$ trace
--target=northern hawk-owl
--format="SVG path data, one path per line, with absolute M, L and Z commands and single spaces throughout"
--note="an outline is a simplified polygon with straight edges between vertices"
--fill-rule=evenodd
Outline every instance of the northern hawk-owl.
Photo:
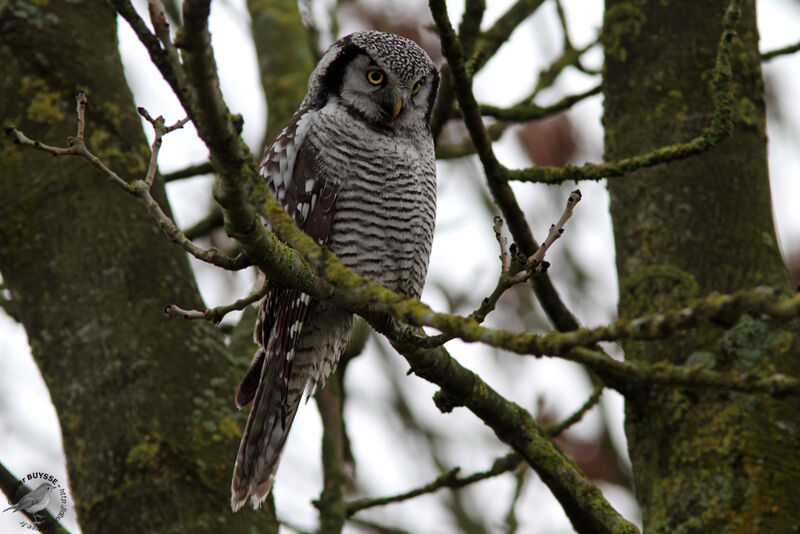
M 419 298 L 426 275 L 434 228 L 436 184 L 434 146 L 429 123 L 439 81 L 438 71 L 426 52 L 412 41 L 396 35 L 365 30 L 340 39 L 327 50 L 310 76 L 307 94 L 296 113 L 266 151 L 259 168 L 272 195 L 279 200 L 301 229 L 337 255 L 352 270 L 408 297 Z M 232 481 L 232 509 L 237 510 L 249 499 L 256 508 L 271 489 L 281 452 L 302 397 L 323 386 L 349 340 L 354 316 L 295 290 L 274 286 L 261 304 L 254 335 L 259 347 L 235 397 L 239 408 L 253 401 L 238 453 Z

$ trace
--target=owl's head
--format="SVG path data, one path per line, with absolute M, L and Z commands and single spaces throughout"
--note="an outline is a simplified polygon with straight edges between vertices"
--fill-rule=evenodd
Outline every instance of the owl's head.
M 330 102 L 341 105 L 373 126 L 383 129 L 416 129 L 422 127 L 428 128 L 439 81 L 438 70 L 426 52 L 414 42 L 401 36 L 375 31 L 363 31 L 348 35 L 333 44 L 323 56 L 314 70 L 309 81 L 309 90 L 303 103 L 315 109 L 320 109 Z

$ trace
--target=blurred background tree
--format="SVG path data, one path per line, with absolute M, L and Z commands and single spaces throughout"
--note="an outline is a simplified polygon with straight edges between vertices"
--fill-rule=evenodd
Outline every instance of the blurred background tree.
M 451 4 L 448 9 L 468 64 L 460 64 L 440 48 L 441 10 L 435 24 L 427 5 L 356 1 L 334 2 L 214 2 L 210 22 L 223 92 L 231 109 L 244 117 L 243 137 L 257 156 L 294 112 L 319 53 L 338 36 L 368 27 L 412 37 L 445 69 L 435 120 L 440 187 L 437 232 L 424 301 L 447 313 L 468 315 L 494 290 L 500 268 L 491 220 L 500 213 L 518 248 L 529 256 L 560 214 L 577 177 L 584 196 L 562 239 L 548 252 L 549 275 L 509 289 L 485 323 L 491 327 L 540 333 L 608 323 L 616 318 L 618 277 L 620 318 L 689 307 L 711 293 L 731 293 L 763 284 L 791 288 L 772 225 L 766 155 L 765 111 L 780 137 L 775 152 L 798 140 L 787 82 L 776 69 L 762 85 L 758 37 L 754 2 L 745 2 L 731 43 L 731 136 L 692 158 L 619 173 L 612 168 L 566 168 L 587 161 L 614 161 L 696 138 L 713 124 L 725 1 L 642 6 L 608 0 L 604 9 L 555 0 Z M 143 208 L 81 159 L 49 156 L 4 142 L 1 150 L 0 265 L 6 331 L 24 332 L 59 419 L 66 470 L 58 444 L 36 425 L 42 396 L 14 374 L 26 348 L 3 335 L 0 460 L 16 478 L 35 470 L 68 472 L 72 514 L 62 524 L 86 532 L 237 531 L 278 529 L 272 501 L 260 512 L 229 513 L 229 480 L 244 414 L 235 412 L 232 395 L 252 352 L 252 308 L 226 316 L 218 329 L 207 322 L 164 318 L 164 304 L 200 309 L 241 298 L 258 285 L 253 269 L 231 273 L 198 262 L 165 239 Z M 701 387 L 684 388 L 600 373 L 563 359 L 535 359 L 457 340 L 446 343 L 451 354 L 508 400 L 529 412 L 621 515 L 651 532 L 787 532 L 798 523 L 798 400 Z M 442 416 L 430 398 L 439 388 L 413 376 L 384 338 L 365 328 L 334 379 L 344 412 L 345 530 L 356 532 L 570 532 L 626 531 L 627 524 L 594 524 L 570 507 L 539 468 L 535 472 L 482 422 L 462 408 Z M 126 179 L 141 178 L 147 168 L 152 131 L 134 112 L 137 104 L 172 123 L 185 115 L 125 22 L 101 1 L 42 3 L 11 0 L 0 6 L 0 62 L 3 66 L 1 121 L 43 142 L 58 144 L 75 132 L 74 90 L 89 93 L 87 146 Z M 624 341 L 627 361 L 701 364 L 714 370 L 800 375 L 796 328 L 740 312 L 658 342 Z M 223 230 L 223 212 L 212 200 L 213 169 L 193 127 L 166 137 L 153 195 L 192 240 L 235 253 L 237 245 Z M 320 446 L 322 429 L 314 408 L 302 408 L 276 480 L 274 509 L 283 529 L 304 531 L 337 524 L 335 511 L 314 508 L 323 486 Z M 774 202 L 785 256 L 796 265 L 799 226 L 777 194 Z M 462 109 L 469 96 L 458 71 L 470 77 L 493 147 L 481 146 L 480 128 Z M 772 190 L 789 190 L 780 177 L 797 159 L 773 162 Z M 383 506 L 372 499 L 418 488 L 422 495 Z M 169 0 L 163 8 L 173 29 L 182 25 L 181 5 Z M 496 162 L 512 168 L 534 168 L 507 181 Z M 581 421 L 560 434 L 555 428 L 574 413 Z M 781 17 L 800 18 L 797 6 L 781 5 Z M 621 359 L 618 345 L 603 344 L 605 351 Z M 624 393 L 627 441 L 622 432 L 622 397 Z M 133 5 L 148 20 L 145 1 Z

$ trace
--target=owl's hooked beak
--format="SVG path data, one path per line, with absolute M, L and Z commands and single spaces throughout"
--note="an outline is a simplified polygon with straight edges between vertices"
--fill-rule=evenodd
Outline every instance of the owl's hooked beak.
M 395 120 L 397 116 L 398 116 L 402 109 L 402 105 L 403 103 L 401 98 L 397 98 L 394 102 L 393 106 L 393 110 L 391 118 L 391 120 Z
M 381 107 L 385 117 L 388 122 L 393 122 L 399 115 L 402 112 L 404 103 L 404 95 L 398 91 L 399 92 L 392 91 L 392 93 L 385 96 L 381 103 Z

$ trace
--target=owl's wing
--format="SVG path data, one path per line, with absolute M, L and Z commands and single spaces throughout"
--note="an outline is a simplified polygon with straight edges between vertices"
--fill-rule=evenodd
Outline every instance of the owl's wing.
M 280 201 L 289 215 L 293 217 L 299 228 L 305 231 L 320 245 L 325 245 L 330 235 L 338 186 L 333 177 L 328 176 L 319 165 L 318 151 L 307 135 L 317 112 L 306 108 L 301 108 L 268 148 L 259 168 L 259 172 L 265 179 L 271 194 Z M 259 347 L 248 371 L 237 390 L 236 399 L 237 406 L 242 407 L 254 398 L 260 380 L 268 343 L 272 336 L 271 354 L 283 356 L 284 368 L 281 374 L 287 378 L 290 374 L 294 350 L 308 312 L 310 298 L 299 290 L 273 287 L 263 301 L 256 322 L 254 336 Z

